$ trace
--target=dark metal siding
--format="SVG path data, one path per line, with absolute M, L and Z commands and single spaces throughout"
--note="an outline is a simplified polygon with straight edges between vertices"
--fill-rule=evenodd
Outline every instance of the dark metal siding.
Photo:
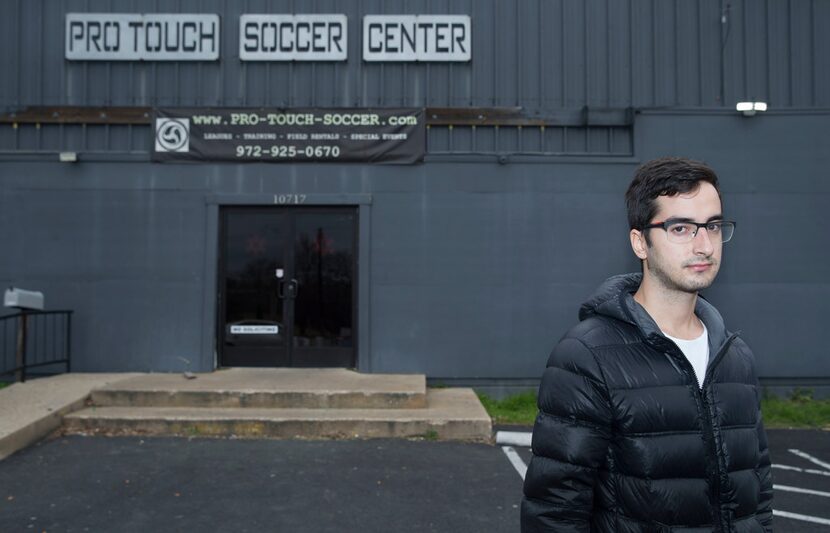
M 515 153 L 529 155 L 571 155 L 630 156 L 633 152 L 633 132 L 630 126 L 544 127 L 518 127 L 430 127 L 428 134 L 428 153 L 432 155 Z M 52 125 L 21 124 L 14 126 L 0 124 L 0 157 L 22 152 L 54 153 L 61 151 L 77 151 L 86 157 L 108 153 L 117 157 L 133 155 L 147 159 L 152 148 L 152 132 L 148 125 L 88 125 L 66 124 Z
M 726 245 L 720 278 L 706 295 L 721 310 L 730 328 L 739 331 L 756 352 L 762 377 L 830 377 L 830 362 L 822 336 L 830 310 L 830 263 L 824 242 L 812 230 L 830 209 L 830 181 L 823 179 L 830 162 L 824 139 L 830 138 L 828 114 L 794 114 L 753 117 L 656 112 L 638 115 L 636 158 L 529 159 L 506 164 L 448 156 L 415 166 L 220 164 L 166 165 L 143 162 L 4 162 L 0 168 L 0 242 L 8 252 L 0 263 L 0 288 L 13 284 L 46 292 L 48 307 L 74 308 L 76 369 L 83 371 L 140 370 L 184 370 L 186 357 L 195 369 L 210 370 L 210 347 L 202 347 L 202 310 L 215 296 L 205 290 L 209 243 L 217 238 L 205 227 L 206 197 L 213 195 L 269 195 L 279 193 L 371 195 L 369 307 L 373 372 L 423 372 L 432 377 L 479 378 L 526 378 L 539 376 L 551 346 L 576 320 L 578 306 L 607 276 L 640 268 L 629 248 L 622 195 L 638 162 L 664 154 L 681 154 L 708 161 L 722 177 L 725 213 L 739 221 L 735 240 Z
M 152 139 L 147 125 L 0 125 L 0 244 L 6 252 L 0 264 L 0 288 L 12 284 L 45 291 L 48 306 L 76 309 L 74 347 L 78 371 L 184 370 L 212 369 L 210 275 L 216 238 L 209 228 L 207 197 L 288 193 L 371 196 L 370 263 L 368 320 L 372 371 L 423 372 L 433 378 L 537 378 L 552 345 L 575 321 L 578 306 L 606 276 L 639 268 L 627 244 L 622 196 L 637 163 L 663 154 L 684 155 L 709 161 L 722 177 L 726 211 L 740 222 L 735 240 L 727 245 L 722 275 L 708 295 L 756 351 L 762 377 L 830 377 L 830 359 L 821 335 L 830 312 L 830 264 L 827 248 L 811 229 L 830 211 L 829 151 L 830 125 L 830 3 L 825 0 L 729 0 L 728 25 L 721 24 L 725 0 L 554 0 L 380 1 L 212 1 L 6 0 L 0 20 L 0 106 L 5 110 L 28 105 L 133 106 L 521 106 L 531 116 L 584 108 L 639 108 L 632 124 L 547 127 L 432 127 L 425 164 L 409 166 L 296 164 L 153 164 L 147 161 Z M 209 63 L 70 62 L 63 59 L 65 12 L 218 12 L 223 21 L 221 60 Z M 349 60 L 343 63 L 240 63 L 237 58 L 238 15 L 259 12 L 340 12 L 350 17 Z M 471 14 L 473 22 L 473 61 L 468 64 L 366 64 L 361 60 L 361 16 L 384 13 L 442 13 Z M 766 99 L 772 111 L 749 119 L 730 111 L 736 100 Z M 77 164 L 57 163 L 56 150 L 79 151 Z M 503 162 L 476 154 L 510 154 Z
M 741 99 L 765 99 L 772 108 L 830 106 L 830 6 L 826 0 L 526 0 L 514 2 L 501 0 L 399 1 L 293 1 L 173 0 L 167 2 L 98 0 L 72 0 L 53 4 L 40 0 L 5 0 L 0 25 L 3 71 L 11 74 L 0 79 L 0 105 L 299 106 L 521 106 L 533 112 L 561 108 L 597 107 L 730 106 Z M 65 13 L 72 12 L 177 12 L 218 13 L 223 21 L 220 60 L 212 62 L 90 62 L 63 60 Z M 364 63 L 361 58 L 362 17 L 367 14 L 444 13 L 472 15 L 473 57 L 470 63 L 442 64 Z M 241 13 L 302 13 L 345 13 L 349 19 L 349 58 L 347 62 L 307 63 L 240 62 L 238 58 L 238 18 Z

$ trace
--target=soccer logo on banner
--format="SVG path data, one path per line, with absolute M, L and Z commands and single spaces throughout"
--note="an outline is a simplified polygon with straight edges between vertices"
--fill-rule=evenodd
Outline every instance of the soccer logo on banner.
M 156 152 L 189 152 L 189 118 L 156 118 L 156 125 L 155 148 Z

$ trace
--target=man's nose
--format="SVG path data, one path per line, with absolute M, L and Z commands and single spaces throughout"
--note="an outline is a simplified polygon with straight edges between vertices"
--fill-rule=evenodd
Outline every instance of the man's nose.
M 708 256 L 712 254 L 714 250 L 714 246 L 708 231 L 705 227 L 699 227 L 693 239 L 694 251 L 696 254 L 700 254 Z

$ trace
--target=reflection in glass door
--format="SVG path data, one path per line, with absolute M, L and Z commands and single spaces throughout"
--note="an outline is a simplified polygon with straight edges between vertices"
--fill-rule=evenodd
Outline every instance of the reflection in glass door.
M 220 316 L 219 343 L 221 350 L 221 365 L 226 366 L 287 366 L 289 362 L 286 322 L 287 315 L 284 303 L 278 296 L 281 286 L 277 270 L 284 269 L 288 259 L 286 251 L 289 240 L 289 217 L 287 213 L 276 210 L 250 209 L 227 209 L 223 214 L 219 301 Z
M 297 284 L 293 308 L 292 352 L 295 359 L 302 362 L 303 366 L 354 366 L 354 340 L 353 336 L 355 255 L 355 214 L 353 210 L 338 213 L 306 211 L 296 213 L 294 231 L 294 267 L 293 276 Z
M 351 208 L 263 208 L 233 207 L 222 210 L 218 340 L 221 366 L 310 366 L 355 367 L 356 265 L 356 210 Z

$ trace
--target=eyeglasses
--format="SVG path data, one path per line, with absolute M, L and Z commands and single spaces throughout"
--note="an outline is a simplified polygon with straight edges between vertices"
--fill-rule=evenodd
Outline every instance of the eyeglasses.
M 647 225 L 643 229 L 661 228 L 665 230 L 669 241 L 676 243 L 687 243 L 693 240 L 701 228 L 705 228 L 709 238 L 713 241 L 728 242 L 733 236 L 736 224 L 734 221 L 724 221 L 722 220 L 700 223 L 684 220 L 671 220 Z

